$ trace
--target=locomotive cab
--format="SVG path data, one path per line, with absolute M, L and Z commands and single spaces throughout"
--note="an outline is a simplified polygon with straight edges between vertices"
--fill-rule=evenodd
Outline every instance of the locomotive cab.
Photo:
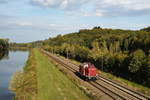
M 79 68 L 79 72 L 82 77 L 86 79 L 90 79 L 88 80 L 92 79 L 96 79 L 97 74 L 96 69 L 94 65 L 90 63 L 84 63 L 80 65 Z

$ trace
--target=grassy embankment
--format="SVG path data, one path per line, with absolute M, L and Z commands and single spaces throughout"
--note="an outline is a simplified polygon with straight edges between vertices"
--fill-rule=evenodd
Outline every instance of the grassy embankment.
M 12 85 L 14 84 L 11 84 L 12 90 L 16 93 L 16 99 L 14 100 L 89 100 L 90 98 L 84 94 L 85 93 L 81 90 L 70 80 L 64 74 L 58 70 L 56 66 L 51 63 L 47 57 L 42 54 L 39 50 L 35 49 L 30 52 L 30 56 L 28 62 L 27 60 L 27 64 L 24 69 L 24 73 L 23 71 L 20 76 L 22 76 L 21 79 L 19 78 L 16 80 L 12 80 L 15 84 L 19 84 L 19 87 L 17 88 L 13 86 Z M 17 82 L 19 80 L 24 80 L 22 84 L 21 84 Z M 32 77 L 27 77 L 27 76 L 31 76 Z M 21 99 L 24 97 L 25 99 Z M 20 99 L 18 98 L 21 97 Z M 26 98 L 31 98 L 29 99 Z M 29 74 L 30 73 L 32 74 Z M 28 75 L 25 75 L 26 74 Z M 32 81 L 29 81 L 30 80 Z
M 36 69 L 37 69 L 36 65 L 35 54 L 33 50 L 31 50 L 28 58 L 28 61 L 27 61 L 25 66 L 24 67 L 23 71 L 19 71 L 15 72 L 10 82 L 9 89 L 13 92 L 14 92 L 16 96 L 15 96 L 14 100 L 37 100 L 37 89 L 38 91 L 37 84 L 37 73 Z

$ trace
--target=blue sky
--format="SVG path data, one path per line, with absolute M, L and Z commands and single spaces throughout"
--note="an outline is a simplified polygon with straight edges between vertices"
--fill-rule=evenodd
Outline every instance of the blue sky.
M 0 0 L 0 38 L 9 38 L 11 42 L 29 42 L 39 40 L 47 39 L 47 38 L 56 36 L 59 34 L 64 34 L 77 31 L 80 29 L 91 28 L 95 26 L 100 26 L 104 28 L 110 28 L 117 29 L 115 28 L 128 29 L 134 29 L 132 30 L 140 29 L 144 27 L 150 26 L 150 0 Z

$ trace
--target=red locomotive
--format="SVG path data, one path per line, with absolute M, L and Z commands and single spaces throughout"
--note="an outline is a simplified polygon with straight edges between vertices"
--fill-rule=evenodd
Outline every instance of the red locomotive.
M 79 66 L 79 71 L 80 75 L 86 79 L 90 79 L 88 80 L 92 79 L 96 79 L 97 74 L 96 69 L 94 65 L 90 63 L 84 63 Z

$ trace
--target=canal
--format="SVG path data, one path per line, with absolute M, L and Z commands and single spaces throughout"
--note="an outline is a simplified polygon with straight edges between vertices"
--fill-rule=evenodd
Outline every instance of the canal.
M 1 52 L 0 53 L 0 100 L 12 100 L 12 99 L 14 95 L 10 90 L 9 92 L 8 85 L 9 87 L 9 83 L 14 72 L 16 72 L 18 70 L 22 70 L 23 66 L 24 66 L 26 61 L 28 57 L 28 51 L 10 51 L 5 53 Z

